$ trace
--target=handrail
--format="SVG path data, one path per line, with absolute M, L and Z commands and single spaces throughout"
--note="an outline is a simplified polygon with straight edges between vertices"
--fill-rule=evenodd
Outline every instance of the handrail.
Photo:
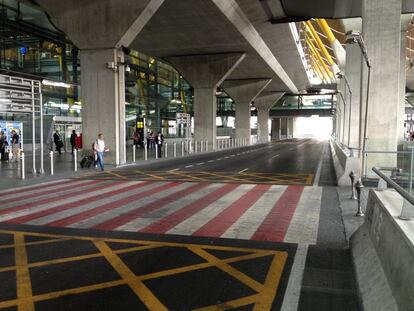
M 371 169 L 380 177 L 384 180 L 394 189 L 405 199 L 413 205 L 414 205 L 414 197 L 403 188 L 395 182 L 390 178 L 381 172 L 381 170 L 388 169 L 390 168 L 374 167 Z

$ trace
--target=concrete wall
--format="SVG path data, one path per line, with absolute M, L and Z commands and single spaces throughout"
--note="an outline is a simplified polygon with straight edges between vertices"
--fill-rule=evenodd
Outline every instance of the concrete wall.
M 365 310 L 413 310 L 414 300 L 414 221 L 404 221 L 399 219 L 403 202 L 403 198 L 393 188 L 382 191 L 370 191 L 368 199 L 365 224 L 351 237 L 351 246 L 359 287 Z
M 360 176 L 359 171 L 359 158 L 351 157 L 339 146 L 337 142 L 331 140 L 330 145 L 337 181 L 338 186 L 350 186 L 351 182 L 349 176 L 350 172 L 353 171 L 358 176 Z

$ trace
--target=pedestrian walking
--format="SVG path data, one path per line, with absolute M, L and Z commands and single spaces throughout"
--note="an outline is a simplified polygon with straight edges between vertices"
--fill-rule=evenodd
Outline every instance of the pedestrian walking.
M 6 137 L 4 131 L 1 131 L 0 134 L 0 153 L 1 161 L 6 161 L 5 153 L 6 149 L 7 142 Z
M 59 132 L 59 130 L 56 130 L 56 131 L 53 136 L 54 141 L 56 148 L 56 152 L 57 150 L 60 156 L 61 154 L 61 148 L 63 147 L 63 143 L 62 138 Z
M 15 130 L 12 130 L 11 135 L 12 153 L 13 157 L 13 161 L 15 162 L 19 160 L 19 141 L 20 137 L 19 136 Z
M 70 137 L 71 151 L 72 155 L 74 152 L 74 150 L 76 146 L 76 141 L 77 135 L 75 130 L 72 130 L 72 133 Z
M 100 166 L 102 172 L 103 170 L 104 172 L 104 152 L 108 152 L 109 150 L 106 146 L 104 140 L 103 134 L 101 133 L 100 132 L 97 139 L 94 143 L 93 146 L 94 152 L 96 156 L 95 167 L 98 165 Z
M 160 133 L 162 132 L 158 132 L 157 136 L 155 137 L 155 141 L 158 151 L 158 157 L 161 157 L 162 155 L 162 145 L 163 147 L 164 138 L 162 134 Z

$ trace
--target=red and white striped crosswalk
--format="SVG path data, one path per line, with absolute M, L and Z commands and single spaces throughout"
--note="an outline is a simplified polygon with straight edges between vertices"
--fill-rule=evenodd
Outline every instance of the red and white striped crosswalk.
M 90 180 L 73 180 L 67 179 L 0 192 L 0 222 L 11 224 L 26 224 L 58 227 L 87 228 L 105 230 L 116 230 L 163 234 L 172 234 L 257 240 L 314 244 L 316 241 L 322 191 L 317 187 L 268 185 L 180 182 Z

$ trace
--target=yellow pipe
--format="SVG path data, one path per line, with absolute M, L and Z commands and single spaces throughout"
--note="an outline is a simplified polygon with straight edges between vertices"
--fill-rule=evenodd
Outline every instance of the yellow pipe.
M 318 64 L 313 55 L 310 55 L 311 63 L 314 70 L 321 81 L 325 83 L 327 82 L 325 78 L 322 73 L 321 69 L 320 69 Z
M 327 37 L 327 38 L 331 45 L 334 41 L 335 43 L 336 38 L 328 24 L 325 19 L 316 19 L 316 21 L 319 26 Z
M 322 77 L 322 79 L 320 79 L 326 83 L 330 83 L 330 79 L 328 74 L 326 72 L 322 67 L 318 61 L 316 56 L 312 55 L 311 56 L 313 60 L 315 65 L 319 72 Z
M 319 52 L 314 45 L 312 41 L 308 38 L 307 39 L 307 43 L 311 50 L 314 55 L 319 62 L 326 73 L 328 77 L 327 81 L 332 80 L 329 78 L 333 77 L 333 74 L 323 60 L 319 53 Z
M 306 24 L 307 27 L 306 28 L 307 30 L 310 34 L 313 40 L 314 39 L 315 40 L 318 46 L 322 52 L 325 57 L 328 61 L 330 65 L 334 65 L 335 63 L 326 48 L 316 31 L 310 21 L 307 21 Z
M 188 113 L 188 110 L 184 94 L 184 92 L 181 88 L 180 93 L 180 98 L 183 105 L 183 107 L 184 113 Z

